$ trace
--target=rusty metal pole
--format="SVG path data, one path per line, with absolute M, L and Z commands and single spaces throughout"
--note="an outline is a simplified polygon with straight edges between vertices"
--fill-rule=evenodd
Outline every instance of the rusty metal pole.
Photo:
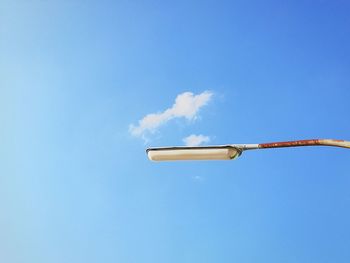
M 232 145 L 232 146 L 240 148 L 242 151 L 246 150 L 261 149 L 280 148 L 291 147 L 312 146 L 329 146 L 345 148 L 350 148 L 350 141 L 341 140 L 329 139 L 309 139 L 307 140 L 297 140 L 291 141 L 273 142 L 257 144 L 242 144 Z
M 350 148 L 350 143 L 349 141 L 330 139 L 312 139 L 308 140 L 303 140 L 289 141 L 281 142 L 263 143 L 258 145 L 258 149 L 275 148 L 290 147 L 311 146 L 330 146 L 346 148 Z

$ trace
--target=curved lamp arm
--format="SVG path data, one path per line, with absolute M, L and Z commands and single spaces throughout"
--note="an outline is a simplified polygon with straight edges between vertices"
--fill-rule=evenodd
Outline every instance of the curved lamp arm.
M 312 139 L 310 140 L 305 140 L 289 141 L 283 142 L 265 143 L 259 144 L 259 148 L 275 148 L 288 147 L 309 146 L 330 146 L 346 148 L 350 148 L 350 142 L 348 141 L 341 140 L 327 139 Z
M 350 148 L 350 141 L 327 139 L 311 139 L 309 140 L 301 140 L 278 142 L 255 144 L 237 144 L 229 145 L 207 146 L 187 147 L 183 146 L 179 147 L 168 147 L 148 148 L 146 151 L 149 159 L 153 161 L 164 161 L 187 160 L 230 160 L 239 157 L 244 150 L 262 149 L 275 148 L 290 147 L 313 146 L 330 146 L 346 148 Z

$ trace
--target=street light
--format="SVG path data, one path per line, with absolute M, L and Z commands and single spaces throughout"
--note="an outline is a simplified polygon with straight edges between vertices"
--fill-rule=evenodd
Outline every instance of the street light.
M 165 161 L 188 160 L 231 160 L 240 156 L 243 151 L 250 150 L 259 149 L 276 148 L 289 147 L 312 146 L 329 146 L 346 148 L 350 148 L 350 141 L 327 139 L 312 139 L 310 140 L 302 140 L 256 144 L 237 144 L 229 145 L 207 146 L 188 147 L 184 146 L 178 147 L 168 147 L 148 148 L 146 151 L 149 159 L 153 161 Z

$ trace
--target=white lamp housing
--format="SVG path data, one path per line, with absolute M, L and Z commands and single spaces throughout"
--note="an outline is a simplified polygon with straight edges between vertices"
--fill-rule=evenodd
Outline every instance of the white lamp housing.
M 193 147 L 176 147 L 154 148 L 150 148 L 146 150 L 149 159 L 153 161 L 165 161 L 188 160 L 229 160 L 233 159 L 237 157 L 242 153 L 242 149 L 228 145 L 222 146 L 215 146 Z

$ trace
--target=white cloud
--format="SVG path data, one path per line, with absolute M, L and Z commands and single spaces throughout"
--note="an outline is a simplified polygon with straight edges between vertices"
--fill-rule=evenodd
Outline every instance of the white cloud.
M 186 146 L 198 146 L 204 143 L 208 143 L 210 140 L 211 139 L 207 136 L 199 135 L 195 135 L 193 134 L 183 139 L 183 143 L 184 142 Z
M 198 183 L 202 183 L 204 181 L 204 177 L 197 175 L 195 176 L 194 177 L 193 175 L 192 180 Z
M 204 91 L 202 94 L 195 95 L 191 92 L 185 92 L 177 96 L 175 102 L 171 107 L 167 109 L 162 112 L 156 113 L 152 113 L 145 116 L 145 117 L 138 121 L 138 125 L 131 124 L 129 128 L 130 133 L 134 136 L 139 137 L 145 137 L 145 133 L 153 133 L 162 125 L 166 123 L 170 120 L 175 118 L 179 118 L 183 117 L 189 120 L 196 119 L 199 110 L 209 102 L 213 94 L 209 91 Z

